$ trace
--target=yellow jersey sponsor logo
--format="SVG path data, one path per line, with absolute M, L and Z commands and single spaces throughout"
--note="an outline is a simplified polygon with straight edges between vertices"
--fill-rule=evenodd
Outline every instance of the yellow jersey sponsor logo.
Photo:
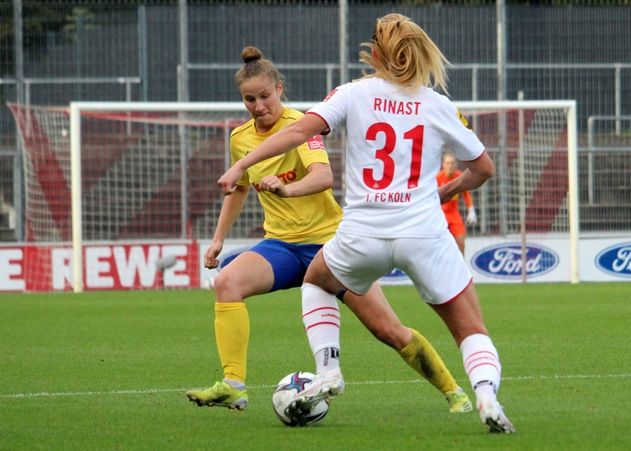
M 460 121 L 466 128 L 470 129 L 472 128 L 470 124 L 466 118 L 462 115 L 460 111 L 457 111 L 457 114 Z

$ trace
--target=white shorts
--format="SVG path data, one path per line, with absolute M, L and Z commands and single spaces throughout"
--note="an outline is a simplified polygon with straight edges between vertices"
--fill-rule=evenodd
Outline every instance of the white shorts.
M 425 301 L 431 304 L 442 304 L 452 300 L 465 290 L 472 280 L 472 276 L 453 237 L 447 229 L 441 236 L 430 238 L 403 238 L 391 239 L 373 238 L 346 234 L 338 232 L 333 239 L 324 245 L 323 254 L 325 262 L 332 273 L 347 289 L 359 294 L 365 294 L 374 281 L 396 268 L 403 270 L 410 278 Z

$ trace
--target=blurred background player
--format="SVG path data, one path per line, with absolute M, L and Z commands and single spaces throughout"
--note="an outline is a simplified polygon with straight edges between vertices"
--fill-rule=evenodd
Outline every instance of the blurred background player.
M 459 211 L 459 202 L 460 195 L 457 194 L 449 200 L 443 203 L 441 206 L 448 224 L 448 229 L 454 237 L 461 252 L 464 256 L 466 230 L 465 225 Z M 444 185 L 460 176 L 461 174 L 457 167 L 457 161 L 454 155 L 447 152 L 442 156 L 442 168 L 436 177 L 439 188 Z M 467 190 L 461 193 L 467 209 L 466 225 L 473 225 L 477 224 L 477 217 L 475 211 L 471 194 Z
M 294 147 L 286 154 L 252 166 L 239 179 L 233 195 L 225 196 L 212 242 L 204 256 L 205 267 L 217 267 L 224 240 L 241 211 L 251 185 L 256 189 L 265 214 L 265 238 L 249 250 L 241 253 L 220 271 L 214 281 L 215 294 L 215 338 L 225 378 L 206 390 L 190 390 L 185 395 L 200 406 L 219 406 L 242 410 L 247 408 L 246 365 L 250 328 L 248 312 L 244 300 L 251 296 L 301 286 L 305 272 L 313 257 L 334 234 L 343 213 L 332 195 L 333 177 L 322 138 L 318 135 Z M 464 412 L 472 410 L 472 404 L 463 390 L 459 387 L 430 343 L 417 331 L 403 326 L 385 298 L 379 285 L 375 282 L 363 297 L 341 289 L 338 295 L 372 333 L 384 343 L 394 348 L 408 364 L 444 394 L 451 412 Z M 232 164 L 236 163 L 267 138 L 302 117 L 302 113 L 282 105 L 283 77 L 271 61 L 263 58 L 261 52 L 253 47 L 247 47 L 242 52 L 243 66 L 234 76 L 245 105 L 252 119 L 232 132 L 230 142 Z M 319 344 L 314 351 L 317 367 L 321 371 L 339 368 L 339 345 L 340 313 L 334 297 L 332 302 L 303 303 L 303 317 L 309 337 Z
M 344 123 L 347 136 L 346 161 L 346 198 L 343 217 L 334 237 L 323 246 L 309 266 L 302 287 L 303 305 L 335 303 L 334 294 L 344 289 L 365 294 L 377 279 L 394 268 L 400 268 L 411 278 L 422 297 L 441 317 L 451 332 L 462 354 L 464 366 L 476 395 L 476 403 L 480 418 L 490 432 L 512 433 L 516 430 L 505 414 L 497 398 L 501 377 L 501 366 L 497 351 L 486 329 L 471 274 L 447 226 L 440 204 L 458 194 L 478 187 L 494 174 L 495 168 L 478 137 L 461 122 L 455 105 L 446 97 L 434 91 L 433 86 L 446 91 L 446 60 L 439 48 L 420 27 L 408 18 L 399 14 L 390 14 L 376 20 L 372 42 L 363 44 L 370 50 L 360 52 L 360 60 L 376 71 L 362 79 L 338 87 L 299 120 L 272 136 L 229 169 L 217 182 L 227 195 L 233 193 L 246 170 L 259 162 L 283 154 L 318 133 L 327 133 Z M 344 390 L 341 369 L 324 370 L 319 367 L 313 384 L 297 395 L 292 408 L 305 409 L 322 399 L 332 398 Z M 447 145 L 467 168 L 461 176 L 438 189 L 435 178 L 440 168 L 442 151 Z M 308 335 L 313 350 L 315 341 Z

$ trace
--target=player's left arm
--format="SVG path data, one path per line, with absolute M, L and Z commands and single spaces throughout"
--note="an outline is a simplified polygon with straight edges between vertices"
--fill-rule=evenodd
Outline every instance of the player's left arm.
M 296 122 L 284 128 L 267 139 L 246 156 L 237 162 L 218 180 L 218 184 L 225 194 L 231 194 L 236 188 L 236 184 L 246 170 L 253 165 L 271 157 L 286 153 L 290 150 L 304 143 L 312 136 L 317 135 L 326 130 L 328 126 L 324 120 L 320 116 L 313 114 L 306 114 Z
M 329 164 L 325 163 L 313 163 L 307 167 L 308 174 L 300 180 L 289 184 L 285 184 L 276 176 L 267 176 L 260 180 L 260 188 L 264 190 L 269 191 L 281 197 L 298 197 L 318 193 L 330 188 L 333 186 L 333 175 Z

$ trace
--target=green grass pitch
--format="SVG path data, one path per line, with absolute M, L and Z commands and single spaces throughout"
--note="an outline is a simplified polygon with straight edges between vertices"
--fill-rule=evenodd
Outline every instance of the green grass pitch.
M 212 293 L 208 291 L 97 292 L 81 294 L 0 294 L 0 449 L 193 449 L 320 450 L 479 449 L 524 450 L 631 449 L 631 348 L 628 329 L 631 324 L 631 283 L 581 284 L 478 285 L 487 324 L 501 356 L 504 369 L 500 398 L 518 431 L 516 435 L 487 435 L 476 413 L 449 415 L 446 402 L 390 349 L 375 340 L 345 307 L 342 311 L 342 363 L 347 385 L 344 395 L 334 401 L 323 423 L 312 428 L 289 428 L 279 423 L 271 407 L 271 394 L 278 379 L 295 370 L 313 371 L 313 364 L 300 317 L 300 293 L 297 289 L 253 298 L 248 301 L 251 323 L 248 375 L 250 406 L 244 413 L 218 408 L 197 408 L 183 396 L 188 388 L 208 386 L 221 376 L 212 327 Z M 472 395 L 456 346 L 443 324 L 410 287 L 385 287 L 386 293 L 403 322 L 420 330 L 432 341 L 461 385 Z

